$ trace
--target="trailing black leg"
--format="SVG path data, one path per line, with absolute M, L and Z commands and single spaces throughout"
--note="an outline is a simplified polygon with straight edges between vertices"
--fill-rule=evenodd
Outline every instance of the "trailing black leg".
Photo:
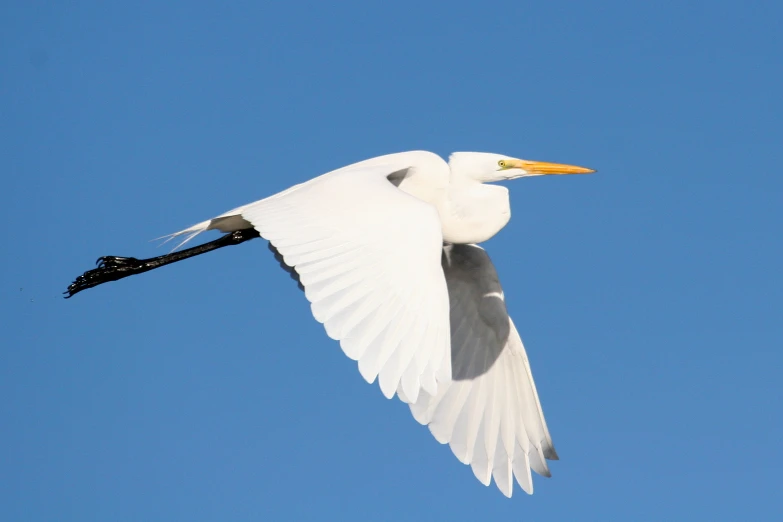
M 148 271 L 169 264 L 227 246 L 237 245 L 249 240 L 260 237 L 258 232 L 254 229 L 244 229 L 227 234 L 216 240 L 208 243 L 180 251 L 148 259 L 139 259 L 131 257 L 105 256 L 99 258 L 97 262 L 98 267 L 88 271 L 77 277 L 64 293 L 68 299 L 80 291 L 105 283 Z

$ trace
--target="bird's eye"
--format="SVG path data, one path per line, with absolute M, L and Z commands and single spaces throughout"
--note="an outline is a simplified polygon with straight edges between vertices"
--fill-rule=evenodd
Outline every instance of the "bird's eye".
M 506 161 L 502 160 L 498 161 L 498 166 L 502 168 L 505 168 L 506 166 Z

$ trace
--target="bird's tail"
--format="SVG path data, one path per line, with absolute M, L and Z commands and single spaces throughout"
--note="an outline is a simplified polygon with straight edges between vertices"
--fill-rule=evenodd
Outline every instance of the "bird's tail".
M 242 217 L 242 211 L 249 205 L 245 205 L 227 212 L 216 217 L 193 225 L 183 230 L 156 238 L 156 240 L 164 240 L 162 245 L 176 238 L 184 236 L 183 240 L 175 246 L 172 250 L 177 250 L 183 246 L 199 234 L 206 231 L 213 230 L 218 230 L 225 233 L 251 228 L 253 227 L 249 222 Z

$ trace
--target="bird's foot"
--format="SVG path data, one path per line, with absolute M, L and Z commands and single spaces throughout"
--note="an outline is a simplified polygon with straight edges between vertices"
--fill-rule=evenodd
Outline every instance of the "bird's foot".
M 73 283 L 69 285 L 65 293 L 67 299 L 81 291 L 110 281 L 114 281 L 137 273 L 144 263 L 136 258 L 130 257 L 108 256 L 101 256 L 96 262 L 97 268 L 87 271 L 83 274 L 77 277 Z

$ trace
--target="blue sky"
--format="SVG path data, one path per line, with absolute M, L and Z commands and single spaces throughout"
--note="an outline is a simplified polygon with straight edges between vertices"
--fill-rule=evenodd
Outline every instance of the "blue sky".
M 780 2 L 339 2 L 182 2 L 7 2 L 0 10 L 0 163 L 4 178 L 0 209 L 6 226 L 0 284 L 0 520 L 232 520 L 780 520 L 783 336 L 781 129 L 783 80 Z M 312 319 L 306 301 L 258 240 L 62 300 L 60 292 L 101 254 L 152 256 L 164 252 L 147 241 L 359 159 L 409 149 L 489 151 L 527 158 L 588 165 L 600 171 L 593 176 L 511 181 L 513 217 L 509 225 L 486 245 L 498 269 L 511 312 L 525 342 L 560 460 L 552 465 L 553 478 L 535 480 L 536 494 L 505 499 L 494 487 L 485 488 L 396 401 L 386 401 Z

